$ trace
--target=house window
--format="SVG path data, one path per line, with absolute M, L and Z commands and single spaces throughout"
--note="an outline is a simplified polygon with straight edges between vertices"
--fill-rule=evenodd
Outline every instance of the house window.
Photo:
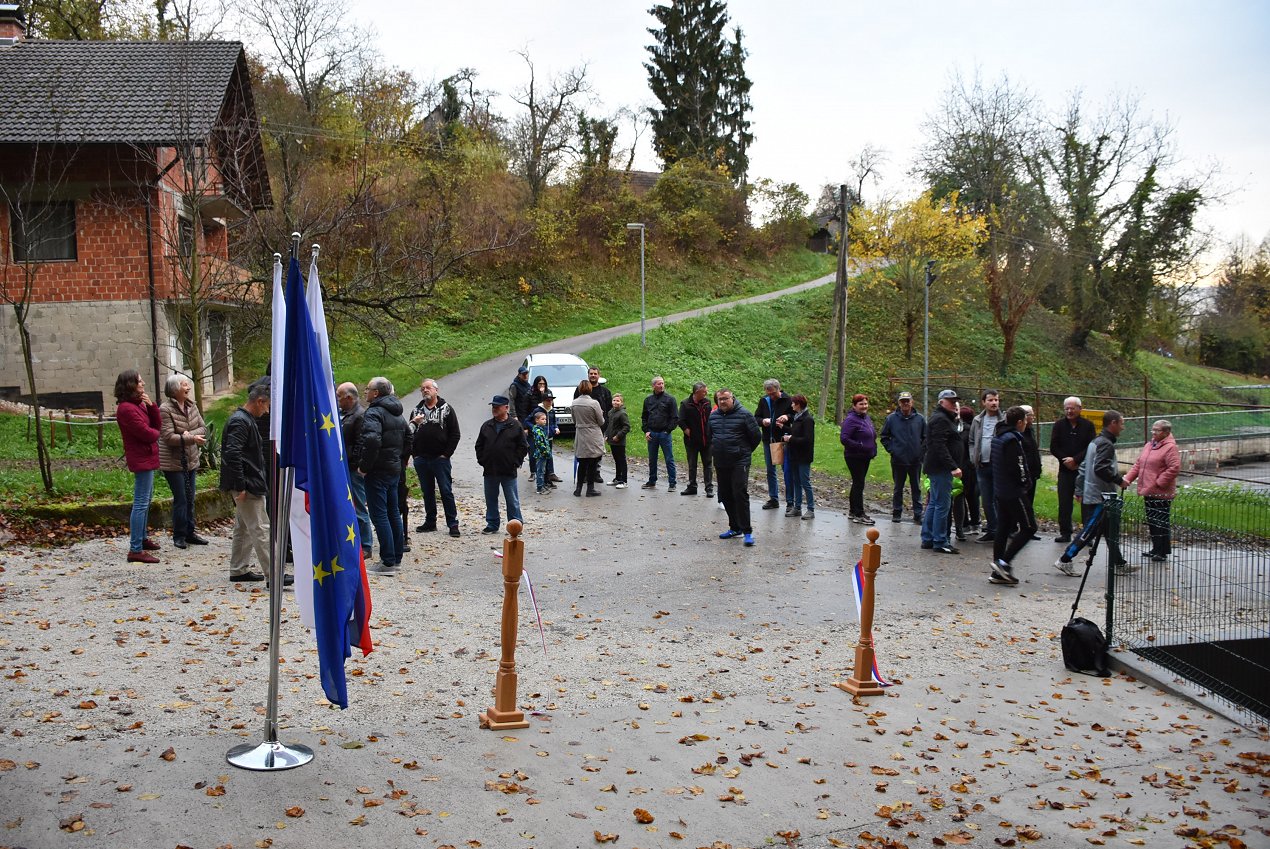
M 73 201 L 22 202 L 11 206 L 11 230 L 13 257 L 16 262 L 34 262 L 56 260 L 73 260 L 77 259 L 76 240 L 75 207 Z

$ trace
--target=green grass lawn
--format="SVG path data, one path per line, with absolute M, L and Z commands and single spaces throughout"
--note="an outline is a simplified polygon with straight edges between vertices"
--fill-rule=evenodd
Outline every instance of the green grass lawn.
M 97 426 L 72 426 L 72 437 L 67 441 L 65 425 L 59 423 L 56 429 L 56 440 L 50 448 L 56 491 L 50 498 L 43 490 L 36 459 L 36 445 L 33 432 L 27 437 L 27 417 L 0 413 L 0 507 L 13 510 L 25 504 L 51 501 L 70 502 L 131 501 L 134 477 L 124 465 L 122 439 L 118 426 L 111 420 L 102 425 L 102 449 L 98 451 Z M 198 477 L 199 489 L 214 488 L 219 480 L 216 472 L 205 472 Z M 160 475 L 156 475 L 155 498 L 170 496 Z M 44 424 L 45 441 L 49 444 L 47 420 Z

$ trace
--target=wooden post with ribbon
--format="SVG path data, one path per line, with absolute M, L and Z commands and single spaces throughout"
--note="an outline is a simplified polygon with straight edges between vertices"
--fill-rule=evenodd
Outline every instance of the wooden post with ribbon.
M 501 630 L 501 657 L 494 690 L 494 706 L 479 715 L 479 727 L 492 730 L 502 730 L 526 728 L 530 725 L 524 715 L 517 707 L 517 679 L 515 657 L 518 617 L 518 592 L 523 570 L 524 544 L 519 537 L 523 527 L 522 522 L 513 519 L 507 523 L 508 537 L 504 539 L 502 565 L 504 595 L 503 600 Z
M 879 532 L 872 528 L 867 531 L 868 542 L 864 543 L 861 561 L 860 635 L 855 652 L 855 662 L 853 674 L 846 682 L 836 682 L 835 686 L 855 696 L 871 696 L 884 694 L 883 685 L 875 679 L 875 656 L 874 643 L 871 631 L 875 606 L 875 576 L 880 567 L 881 548 L 877 543 Z

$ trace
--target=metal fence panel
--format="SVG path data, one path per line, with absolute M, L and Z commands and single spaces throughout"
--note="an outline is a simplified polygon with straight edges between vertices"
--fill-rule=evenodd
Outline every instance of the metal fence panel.
M 1110 645 L 1123 647 L 1192 681 L 1251 715 L 1270 720 L 1270 493 L 1233 485 L 1184 488 L 1172 502 L 1152 503 L 1135 496 L 1125 497 L 1120 525 L 1120 547 L 1129 564 L 1125 570 L 1109 570 L 1107 581 L 1107 629 Z M 1143 554 L 1159 547 L 1161 539 L 1170 553 L 1162 560 L 1153 560 Z M 1153 540 L 1152 524 L 1158 529 Z

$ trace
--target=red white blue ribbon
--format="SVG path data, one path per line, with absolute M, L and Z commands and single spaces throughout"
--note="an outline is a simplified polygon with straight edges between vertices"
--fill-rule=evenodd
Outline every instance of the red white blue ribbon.
M 862 609 L 863 589 L 865 578 L 862 561 L 858 561 L 850 572 L 853 588 L 853 596 L 855 600 L 858 618 L 862 615 Z M 883 687 L 890 687 L 892 683 L 884 679 L 879 670 L 877 662 L 876 643 L 875 647 L 872 669 L 873 680 Z M 869 639 L 873 642 L 873 636 L 870 630 Z
M 536 599 L 536 594 L 527 570 L 522 570 L 522 578 L 528 588 L 531 601 L 534 610 L 544 654 L 544 658 L 547 654 L 547 648 L 545 640 L 545 633 L 539 608 Z

